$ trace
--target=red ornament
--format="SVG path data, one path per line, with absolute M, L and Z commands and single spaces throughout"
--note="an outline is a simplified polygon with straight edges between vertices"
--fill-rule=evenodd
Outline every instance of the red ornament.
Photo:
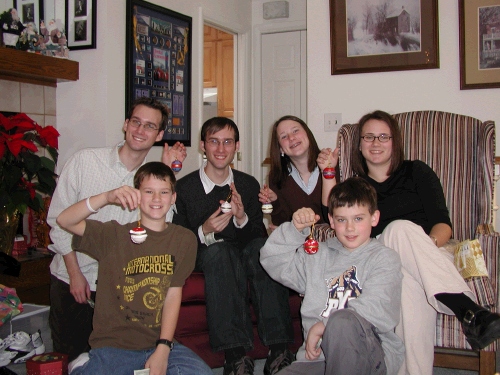
M 178 160 L 174 160 L 171 165 L 171 169 L 175 172 L 179 172 L 182 168 L 182 162 Z
M 317 253 L 318 249 L 319 249 L 319 245 L 318 241 L 313 238 L 312 233 L 307 237 L 307 238 L 303 245 L 304 249 L 304 251 L 308 254 L 313 254 Z
M 325 168 L 324 167 L 323 174 L 324 178 L 327 179 L 331 179 L 335 178 L 336 174 L 335 168 L 329 166 Z

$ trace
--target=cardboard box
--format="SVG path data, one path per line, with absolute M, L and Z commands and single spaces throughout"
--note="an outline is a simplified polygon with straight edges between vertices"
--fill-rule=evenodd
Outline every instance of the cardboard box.
M 26 362 L 26 375 L 68 375 L 68 357 L 67 355 L 54 352 L 46 353 L 39 355 L 33 357 Z

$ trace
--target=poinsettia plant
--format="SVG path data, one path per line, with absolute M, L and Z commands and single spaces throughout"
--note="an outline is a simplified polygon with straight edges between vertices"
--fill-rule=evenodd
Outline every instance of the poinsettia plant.
M 56 180 L 57 176 L 54 172 L 58 156 L 58 131 L 52 126 L 42 127 L 26 115 L 22 113 L 7 117 L 0 113 L 0 209 L 6 209 L 8 215 L 18 212 L 24 214 L 28 206 L 38 212 L 43 206 L 43 195 L 52 195 L 56 186 Z M 51 157 L 43 156 L 40 149 L 45 149 Z

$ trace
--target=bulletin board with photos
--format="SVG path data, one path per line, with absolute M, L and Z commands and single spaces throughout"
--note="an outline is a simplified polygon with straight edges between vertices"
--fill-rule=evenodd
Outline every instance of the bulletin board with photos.
M 190 95 L 191 87 L 191 40 L 192 18 L 162 7 L 140 0 L 127 0 L 126 75 L 126 110 L 136 98 L 149 97 L 157 99 L 168 108 L 169 114 L 167 126 L 161 144 L 166 143 L 171 145 L 179 141 L 190 147 L 191 137 L 191 125 L 190 121 L 191 111 Z

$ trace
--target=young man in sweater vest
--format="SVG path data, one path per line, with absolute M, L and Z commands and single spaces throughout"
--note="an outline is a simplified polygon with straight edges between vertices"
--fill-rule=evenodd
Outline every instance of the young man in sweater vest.
M 254 177 L 230 168 L 230 164 L 239 148 L 239 132 L 235 123 L 228 118 L 216 117 L 206 121 L 202 126 L 200 146 L 206 155 L 206 161 L 199 170 L 191 173 L 179 180 L 177 186 L 177 211 L 172 222 L 190 228 L 198 237 L 198 250 L 196 268 L 204 273 L 210 344 L 214 351 L 225 351 L 224 375 L 237 374 L 253 374 L 254 360 L 245 354 L 253 345 L 253 336 L 247 292 L 249 282 L 255 311 L 257 315 L 259 335 L 264 345 L 269 346 L 270 351 L 265 367 L 265 374 L 273 374 L 293 362 L 294 356 L 287 348 L 287 343 L 294 341 L 288 301 L 288 290 L 271 279 L 259 263 L 259 253 L 266 240 L 266 236 L 260 204 L 258 200 L 259 184 Z M 232 208 L 223 213 L 220 205 L 227 200 Z

